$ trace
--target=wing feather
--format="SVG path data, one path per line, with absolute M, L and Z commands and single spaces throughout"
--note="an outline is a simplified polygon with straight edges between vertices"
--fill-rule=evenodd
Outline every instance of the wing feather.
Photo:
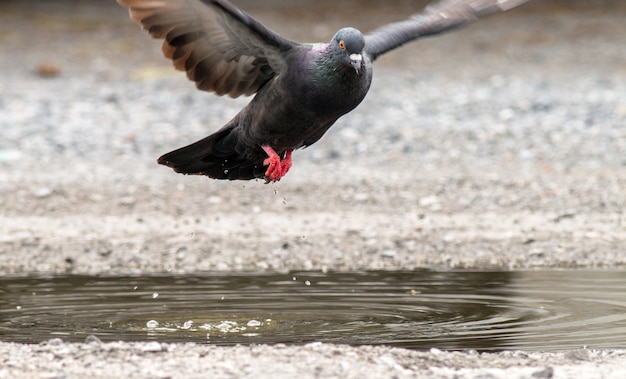
M 365 51 L 373 61 L 381 55 L 406 43 L 421 37 L 440 33 L 463 26 L 472 22 L 483 16 L 493 13 L 505 11 L 527 2 L 529 0 L 439 0 L 431 3 L 420 13 L 408 19 L 386 25 L 369 33 L 365 37 Z
M 287 65 L 285 54 L 297 44 L 272 31 L 246 13 L 240 10 L 225 0 L 116 0 L 129 9 L 130 17 L 139 24 L 154 38 L 163 39 L 162 51 L 164 56 L 172 60 L 175 68 L 186 72 L 189 79 L 195 82 L 199 89 L 233 97 L 253 94 L 266 82 L 286 69 Z

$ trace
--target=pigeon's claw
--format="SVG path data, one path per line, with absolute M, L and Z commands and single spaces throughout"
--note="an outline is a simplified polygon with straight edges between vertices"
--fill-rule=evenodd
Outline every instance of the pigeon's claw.
M 282 176 L 286 175 L 287 173 L 290 169 L 292 165 L 292 151 L 294 150 L 288 150 L 286 153 L 285 157 L 283 158 L 281 162 Z
M 281 160 L 280 156 L 276 153 L 272 147 L 268 145 L 263 145 L 262 148 L 268 156 L 263 162 L 263 165 L 268 167 L 265 173 L 266 183 L 279 181 L 288 171 L 291 167 L 292 163 L 291 154 L 292 156 L 292 150 L 287 150 L 285 157 Z

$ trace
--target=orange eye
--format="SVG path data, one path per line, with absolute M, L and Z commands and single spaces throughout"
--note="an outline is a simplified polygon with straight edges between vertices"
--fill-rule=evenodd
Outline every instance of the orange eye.
M 342 39 L 339 43 L 339 47 L 342 49 L 345 49 L 345 44 L 343 40 Z

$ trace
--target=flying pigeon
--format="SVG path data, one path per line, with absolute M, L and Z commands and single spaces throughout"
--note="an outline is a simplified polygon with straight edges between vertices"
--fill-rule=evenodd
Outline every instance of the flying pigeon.
M 189 79 L 195 82 L 198 89 L 232 97 L 256 94 L 247 106 L 216 132 L 196 142 L 158 157 L 158 163 L 168 166 L 178 173 L 205 175 L 214 179 L 246 180 L 261 178 L 267 182 L 279 181 L 292 167 L 292 151 L 314 144 L 343 115 L 357 107 L 367 94 L 372 78 L 372 64 L 380 55 L 418 38 L 439 33 L 465 25 L 482 16 L 511 9 L 529 0 L 440 0 L 432 2 L 420 13 L 406 20 L 391 23 L 364 35 L 353 27 L 342 28 L 326 43 L 300 43 L 284 38 L 226 0 L 116 0 L 129 9 L 130 18 L 137 22 L 154 38 L 163 39 L 162 51 L 178 70 L 185 71 Z

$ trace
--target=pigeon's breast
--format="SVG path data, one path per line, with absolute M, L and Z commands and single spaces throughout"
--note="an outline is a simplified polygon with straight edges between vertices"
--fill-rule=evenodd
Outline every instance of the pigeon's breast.
M 372 76 L 371 65 L 366 64 L 365 69 L 358 73 L 351 67 L 332 67 L 334 68 L 314 66 L 310 68 L 298 82 L 298 95 L 306 106 L 312 111 L 319 114 L 325 114 L 331 117 L 337 118 L 349 112 L 359 105 L 366 95 L 370 87 Z
M 278 152 L 304 147 L 316 142 L 338 118 L 354 109 L 364 98 L 370 86 L 372 76 L 370 65 L 359 74 L 352 68 L 343 72 L 323 72 L 311 66 L 300 66 L 287 73 L 276 77 L 262 88 L 248 106 L 241 112 L 239 121 L 244 127 L 242 142 L 250 146 L 269 144 Z

